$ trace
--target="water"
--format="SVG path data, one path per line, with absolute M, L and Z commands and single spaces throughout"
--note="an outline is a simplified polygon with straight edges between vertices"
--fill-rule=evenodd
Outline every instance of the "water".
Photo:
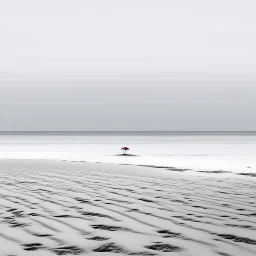
M 0 134 L 0 158 L 5 159 L 51 159 L 82 160 L 92 162 L 121 163 L 128 164 L 136 164 L 164 166 L 172 166 L 180 168 L 189 168 L 197 171 L 204 170 L 220 170 L 236 172 L 256 172 L 256 132 L 190 132 L 62 132 L 4 133 Z M 123 146 L 127 146 L 131 149 L 129 153 L 136 155 L 128 157 L 120 156 L 121 152 L 120 150 Z

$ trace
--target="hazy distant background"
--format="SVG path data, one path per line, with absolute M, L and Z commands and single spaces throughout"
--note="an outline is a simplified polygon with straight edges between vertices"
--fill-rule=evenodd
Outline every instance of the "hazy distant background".
M 38 130 L 187 130 L 256 130 L 256 72 L 256 18 L 255 14 L 256 2 L 248 0 L 205 1 L 201 0 L 182 0 L 178 1 L 166 0 L 89 0 L 53 0 L 35 1 L 1 0 L 0 5 L 0 130 L 5 131 Z

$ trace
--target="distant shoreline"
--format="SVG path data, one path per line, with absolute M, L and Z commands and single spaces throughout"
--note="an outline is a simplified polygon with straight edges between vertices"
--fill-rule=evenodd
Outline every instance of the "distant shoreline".
M 3 135 L 13 135 L 11 136 L 20 135 L 32 135 L 45 136 L 43 135 L 49 136 L 53 135 L 54 136 L 62 135 L 71 136 L 90 136 L 94 135 L 99 136 L 120 136 L 118 135 L 127 136 L 132 136 L 136 135 L 143 136 L 178 136 L 176 135 L 183 136 L 194 136 L 199 135 L 216 136 L 214 135 L 223 136 L 221 135 L 226 136 L 230 135 L 232 136 L 236 135 L 251 136 L 256 136 L 256 131 L 0 131 L 0 136 Z

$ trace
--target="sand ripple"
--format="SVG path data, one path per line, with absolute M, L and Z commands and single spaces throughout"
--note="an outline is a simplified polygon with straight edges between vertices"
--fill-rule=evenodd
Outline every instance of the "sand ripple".
M 104 253 L 110 255 L 153 255 L 210 256 L 214 255 L 231 256 L 256 256 L 256 184 L 254 178 L 243 176 L 230 176 L 220 177 L 218 173 L 210 174 L 187 175 L 186 172 L 174 172 L 166 170 L 167 175 L 161 176 L 156 168 L 148 167 L 116 166 L 100 164 L 77 163 L 64 161 L 23 160 L 11 161 L 5 160 L 0 162 L 0 256 L 15 255 L 96 255 Z M 149 176 L 146 171 L 139 172 L 147 167 Z

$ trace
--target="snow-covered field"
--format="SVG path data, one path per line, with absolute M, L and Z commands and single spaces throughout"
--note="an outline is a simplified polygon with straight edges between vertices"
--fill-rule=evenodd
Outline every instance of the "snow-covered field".
M 226 256 L 256 256 L 256 181 L 254 177 L 227 173 L 207 173 L 201 172 L 194 175 L 187 175 L 191 172 L 176 168 L 158 168 L 121 165 L 53 160 L 0 160 L 0 256 L 49 255 L 103 255 L 152 255 L 211 256 L 215 255 Z

